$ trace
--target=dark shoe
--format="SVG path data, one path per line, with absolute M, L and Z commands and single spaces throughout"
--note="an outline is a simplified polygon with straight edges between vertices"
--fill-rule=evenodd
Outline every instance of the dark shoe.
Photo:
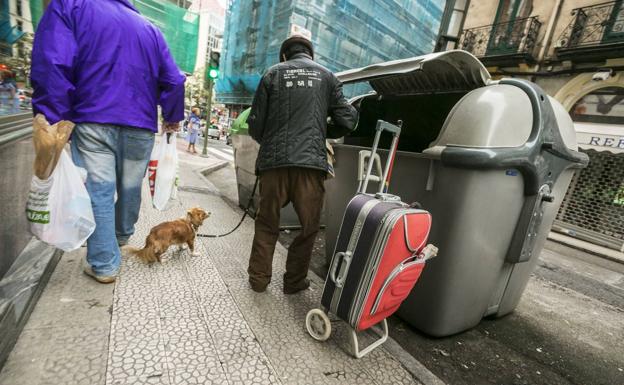
M 101 283 L 105 284 L 114 283 L 116 279 L 115 275 L 106 276 L 108 275 L 97 275 L 90 266 L 86 266 L 84 269 L 84 273 L 92 278 L 98 282 Z
M 304 290 L 308 289 L 310 286 L 310 281 L 306 278 L 301 284 L 294 286 L 284 286 L 283 292 L 288 295 L 295 294 Z
M 252 290 L 258 293 L 262 293 L 265 292 L 268 285 L 261 285 L 250 281 L 249 283 Z
M 117 241 L 118 245 L 120 248 L 124 246 L 128 245 L 129 241 L 128 243 L 129 239 L 127 238 L 117 238 Z

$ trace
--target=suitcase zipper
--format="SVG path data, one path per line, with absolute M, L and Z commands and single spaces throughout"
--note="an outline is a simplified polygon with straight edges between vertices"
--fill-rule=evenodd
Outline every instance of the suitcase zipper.
M 423 250 L 417 255 L 413 255 L 405 259 L 395 268 L 384 282 L 370 311 L 370 315 L 374 315 L 376 313 L 386 290 L 392 281 L 403 271 L 417 264 L 424 264 L 427 260 L 436 256 L 438 252 L 438 248 L 430 244 L 423 248 Z

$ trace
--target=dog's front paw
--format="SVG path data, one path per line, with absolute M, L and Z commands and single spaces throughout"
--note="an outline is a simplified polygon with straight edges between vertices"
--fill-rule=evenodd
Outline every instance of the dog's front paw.
M 199 257 L 201 255 L 198 251 L 194 251 L 190 253 L 192 257 Z

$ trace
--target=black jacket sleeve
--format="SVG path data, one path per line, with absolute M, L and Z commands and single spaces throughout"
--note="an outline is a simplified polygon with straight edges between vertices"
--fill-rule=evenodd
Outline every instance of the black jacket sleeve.
M 256 142 L 261 143 L 265 128 L 269 99 L 269 91 L 270 83 L 269 79 L 270 75 L 268 72 L 262 78 L 256 90 L 249 116 L 247 120 L 250 135 Z
M 356 109 L 349 104 L 343 93 L 342 84 L 339 80 L 333 77 L 333 89 L 331 95 L 329 110 L 329 115 L 332 121 L 328 124 L 327 137 L 331 139 L 336 139 L 344 136 L 355 130 L 358 120 L 358 113 Z

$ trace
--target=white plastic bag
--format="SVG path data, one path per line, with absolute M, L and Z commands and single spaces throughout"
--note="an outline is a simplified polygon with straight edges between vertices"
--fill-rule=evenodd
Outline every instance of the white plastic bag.
M 178 158 L 176 140 L 176 134 L 164 135 L 160 143 L 153 150 L 150 162 L 150 171 L 156 175 L 150 174 L 150 184 L 153 179 L 153 206 L 157 209 L 161 211 L 167 210 L 172 205 L 168 204 L 177 197 L 177 187 L 178 179 L 177 175 L 178 165 Z
M 84 183 L 86 179 L 86 171 L 75 166 L 75 165 L 66 151 L 62 151 L 59 160 L 50 177 L 46 180 L 42 180 L 33 175 L 26 211 L 31 233 L 42 241 L 65 251 L 71 251 L 80 247 L 95 230 L 95 222 L 90 199 Z

